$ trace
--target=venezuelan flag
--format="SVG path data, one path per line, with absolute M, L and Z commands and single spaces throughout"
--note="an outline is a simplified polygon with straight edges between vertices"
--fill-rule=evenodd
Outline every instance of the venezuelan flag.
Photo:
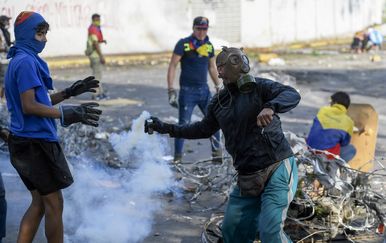
M 354 122 L 347 114 L 347 109 L 343 105 L 335 104 L 331 106 L 322 107 L 315 118 L 309 134 L 307 140 L 307 144 L 312 148 L 322 150 L 327 150 L 335 154 L 340 154 L 340 146 L 345 146 L 349 144 L 353 133 Z

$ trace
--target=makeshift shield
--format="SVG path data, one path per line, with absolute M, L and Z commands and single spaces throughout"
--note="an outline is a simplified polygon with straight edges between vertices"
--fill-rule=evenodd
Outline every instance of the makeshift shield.
M 367 172 L 372 169 L 374 165 L 373 163 L 375 152 L 377 135 L 378 127 L 378 114 L 371 105 L 367 104 L 351 104 L 348 110 L 348 115 L 353 119 L 355 127 L 351 142 L 355 147 L 357 151 L 355 156 L 349 163 L 351 167 L 362 171 Z

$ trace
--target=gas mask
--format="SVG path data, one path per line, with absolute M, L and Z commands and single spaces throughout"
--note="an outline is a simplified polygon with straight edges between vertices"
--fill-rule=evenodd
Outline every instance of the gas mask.
M 224 80 L 232 83 L 236 83 L 240 92 L 245 93 L 251 92 L 256 85 L 256 82 L 253 76 L 249 75 L 248 72 L 250 71 L 249 60 L 245 53 L 244 53 L 242 49 L 231 47 L 223 47 L 221 52 L 218 55 L 216 59 L 216 66 L 218 67 L 223 66 L 223 71 L 221 75 Z

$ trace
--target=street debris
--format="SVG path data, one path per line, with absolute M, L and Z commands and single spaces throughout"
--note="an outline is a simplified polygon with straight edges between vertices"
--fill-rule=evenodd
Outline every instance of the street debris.
M 380 239 L 383 234 L 383 228 L 386 218 L 386 169 L 382 168 L 368 173 L 353 169 L 344 161 L 336 155 L 334 160 L 327 160 L 326 152 L 309 149 L 303 139 L 288 131 L 285 135 L 292 147 L 297 159 L 299 180 L 298 187 L 295 197 L 289 208 L 285 227 L 285 231 L 297 242 L 307 242 L 346 239 L 351 240 L 360 239 Z M 201 242 L 218 242 L 221 238 L 221 222 L 224 214 L 215 213 L 205 224 Z M 320 190 L 315 190 L 313 182 L 317 179 L 323 186 Z
M 372 238 L 382 237 L 384 224 L 386 219 L 386 168 L 367 173 L 352 169 L 338 157 L 331 161 L 326 159 L 325 152 L 308 149 L 303 138 L 299 137 L 292 133 L 288 132 L 285 136 L 290 143 L 298 161 L 299 178 L 298 189 L 294 199 L 289 209 L 285 229 L 292 239 L 298 242 L 320 241 L 343 238 L 353 240 L 365 237 Z M 169 166 L 172 168 L 177 185 L 176 194 L 181 193 L 190 206 L 191 212 L 216 212 L 226 204 L 230 186 L 234 181 L 235 171 L 232 164 L 232 160 L 225 152 L 221 163 L 216 163 L 211 159 L 179 163 L 169 162 Z M 67 128 L 58 127 L 58 131 L 65 154 L 69 157 L 74 157 L 91 153 L 94 160 L 101 161 L 114 168 L 126 168 L 131 161 L 123 161 L 117 154 L 109 140 L 112 133 L 125 130 L 127 126 L 126 121 L 116 119 L 107 121 L 116 125 L 109 131 L 79 124 L 74 124 Z M 222 213 L 214 213 L 205 225 L 202 237 L 202 242 L 217 242 L 221 237 L 221 231 Z M 262 77 L 269 78 L 288 85 L 296 86 L 296 79 L 291 76 L 279 72 L 259 73 Z M 0 107 L 0 125 L 6 126 L 9 121 L 4 107 Z M 313 184 L 315 178 L 324 186 L 319 190 L 315 190 Z M 116 185 L 103 181 L 103 186 L 114 188 Z M 6 144 L 0 144 L 1 151 L 7 152 Z M 165 120 L 176 122 L 176 118 L 171 116 Z M 164 156 L 164 161 L 173 158 Z M 111 119 L 107 117 L 103 119 Z

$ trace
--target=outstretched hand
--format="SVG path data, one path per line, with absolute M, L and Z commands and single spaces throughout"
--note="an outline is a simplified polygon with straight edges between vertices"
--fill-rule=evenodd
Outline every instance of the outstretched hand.
M 96 93 L 96 88 L 100 87 L 99 86 L 99 81 L 94 78 L 94 76 L 90 76 L 82 80 L 79 80 L 77 81 L 68 88 L 65 89 L 64 94 L 65 94 L 64 97 L 66 99 L 71 97 L 72 96 L 77 96 L 83 93 L 88 92 Z
M 98 123 L 100 115 L 102 114 L 102 111 L 98 109 L 95 108 L 99 106 L 99 104 L 94 102 L 88 102 L 90 103 L 86 103 L 79 105 L 64 105 L 60 106 L 61 116 L 61 125 L 65 127 L 70 125 L 74 123 L 78 123 L 79 122 L 86 125 L 90 125 L 96 127 L 99 125 Z
M 257 125 L 260 127 L 264 127 L 268 125 L 273 119 L 274 111 L 270 108 L 265 108 L 258 114 L 257 119 Z
M 150 134 L 152 134 L 154 130 L 155 131 L 161 134 L 171 133 L 171 125 L 163 122 L 158 118 L 153 116 L 146 120 L 145 121 L 144 128 L 144 132 Z

